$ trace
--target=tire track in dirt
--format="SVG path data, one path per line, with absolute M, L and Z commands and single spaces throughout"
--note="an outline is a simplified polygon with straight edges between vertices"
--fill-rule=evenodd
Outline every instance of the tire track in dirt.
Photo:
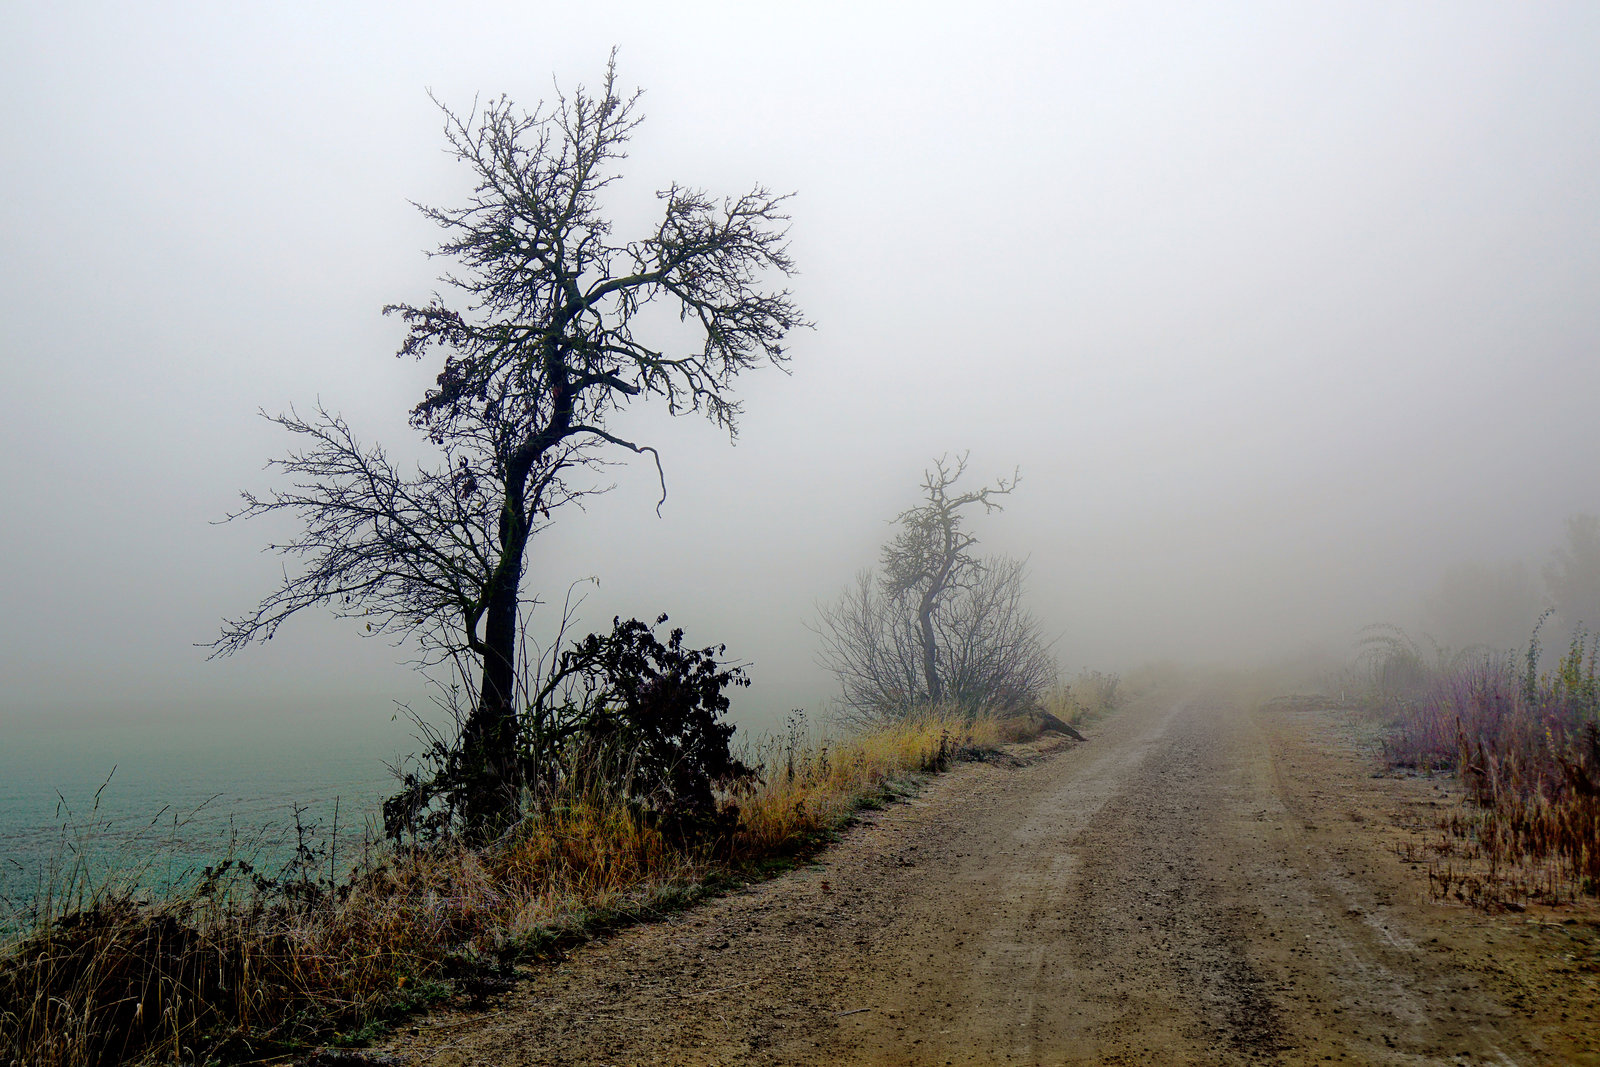
M 1184 706 L 1180 702 L 1147 714 L 1119 716 L 1100 725 L 1092 742 L 1018 773 L 1005 789 L 948 824 L 965 846 L 925 871 L 886 931 L 880 964 L 888 974 L 905 974 L 909 984 L 883 986 L 873 975 L 853 972 L 852 996 L 875 1007 L 876 1018 L 852 1018 L 832 1040 L 835 1054 L 864 1062 L 894 1062 L 902 1054 L 914 1062 L 970 1062 L 976 1057 L 1025 1062 L 1086 1038 L 1079 1006 L 1062 1000 L 1063 991 L 1077 986 L 1081 960 L 1064 949 L 1081 920 L 1072 877 L 1080 859 L 1063 845 L 1090 829 L 1103 806 L 1116 797 Z M 875 1023 L 882 1019 L 897 1019 L 896 1033 L 906 1035 L 904 1049 L 884 1040 Z M 927 930 L 944 930 L 943 950 L 929 944 Z
M 1248 1058 L 1270 1057 L 1285 1047 L 1281 1018 L 1268 982 L 1246 952 L 1257 914 L 1225 890 L 1239 866 L 1231 863 L 1220 878 L 1212 861 L 1227 853 L 1213 820 L 1245 799 L 1228 763 L 1229 748 L 1210 726 L 1207 707 L 1190 704 L 1163 735 L 1161 746 L 1137 767 L 1089 830 L 1070 846 L 1082 857 L 1073 895 L 1084 903 L 1083 920 L 1070 935 L 1079 955 L 1094 962 L 1099 995 L 1130 1007 L 1140 1026 L 1121 1026 L 1124 1044 L 1135 1041 L 1149 1019 L 1171 1013 L 1180 1040 L 1162 1042 L 1161 1050 L 1172 1053 L 1178 1043 L 1191 1052 L 1227 1053 Z M 1156 1051 L 1146 1040 L 1136 1049 L 1141 1055 Z

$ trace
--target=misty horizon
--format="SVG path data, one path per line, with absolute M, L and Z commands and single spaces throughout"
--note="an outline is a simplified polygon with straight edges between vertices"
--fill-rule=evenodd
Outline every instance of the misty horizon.
M 927 9 L 917 21 L 870 7 L 619 9 L 600 14 L 485 4 L 453 23 L 420 9 L 233 12 L 181 4 L 136 10 L 17 9 L 0 16 L 8 96 L 0 273 L 11 301 L 4 414 L 4 723 L 263 716 L 376 723 L 428 699 L 404 649 L 316 612 L 292 620 L 272 643 L 208 662 L 220 622 L 258 602 L 281 574 L 271 522 L 216 524 L 293 443 L 257 414 L 324 405 L 403 460 L 424 455 L 405 418 L 438 368 L 395 359 L 404 326 L 379 310 L 438 290 L 437 230 L 412 205 L 463 202 L 468 176 L 444 155 L 436 98 L 455 109 L 504 93 L 524 108 L 600 78 L 613 45 L 622 85 L 642 87 L 644 120 L 607 203 L 624 239 L 650 224 L 656 190 L 676 181 L 722 195 L 757 183 L 792 191 L 793 292 L 813 327 L 789 337 L 790 369 L 742 375 L 740 437 L 639 404 L 617 426 L 661 449 L 669 494 L 658 518 L 655 467 L 619 453 L 612 491 L 562 513 L 529 553 L 532 634 L 548 642 L 571 584 L 595 576 L 576 632 L 666 612 L 695 645 L 724 644 L 755 680 L 732 709 L 741 725 L 775 726 L 793 706 L 821 715 L 834 691 L 809 625 L 878 551 L 935 457 L 969 451 L 973 482 L 1022 472 L 1004 511 L 973 521 L 983 550 L 1029 559 L 1029 596 L 1067 674 L 1163 659 L 1252 662 L 1308 654 L 1351 658 L 1361 625 L 1388 621 L 1459 644 L 1524 639 L 1545 604 L 1542 572 L 1572 516 L 1600 512 L 1590 470 L 1600 334 L 1600 13 L 1585 5 L 1295 8 L 1245 4 L 1218 7 Z M 1450 582 L 1488 588 L 1516 568 L 1501 617 L 1474 627 Z

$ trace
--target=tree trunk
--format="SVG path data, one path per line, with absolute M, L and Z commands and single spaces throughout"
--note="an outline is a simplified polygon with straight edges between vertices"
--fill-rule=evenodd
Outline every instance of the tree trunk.
M 931 578 L 919 604 L 919 622 L 921 633 L 924 673 L 930 705 L 936 705 L 942 700 L 942 686 L 938 672 L 936 635 L 933 624 L 933 612 L 938 599 L 948 581 L 956 559 L 957 550 L 954 544 L 954 530 L 947 516 L 943 524 L 943 551 L 938 569 Z
M 483 666 L 478 704 L 462 730 L 462 752 L 465 793 L 462 815 L 473 832 L 490 837 L 515 817 L 521 778 L 517 757 L 516 654 L 518 601 L 523 556 L 528 536 L 527 526 L 521 519 L 520 499 L 508 499 L 501 520 L 501 556 L 496 569 L 485 617 Z
M 467 790 L 462 812 L 472 834 L 490 837 L 514 820 L 522 782 L 517 753 L 518 716 L 515 701 L 517 630 L 521 572 L 530 531 L 528 500 L 530 475 L 544 455 L 571 432 L 575 396 L 569 385 L 570 374 L 561 349 L 547 346 L 541 356 L 549 381 L 552 409 L 549 424 L 514 453 L 507 465 L 505 484 L 506 495 L 499 522 L 500 553 L 492 579 L 485 616 L 483 668 L 478 708 L 463 730 L 462 745 Z M 533 486 L 535 508 L 543 486 Z
M 942 688 L 937 668 L 936 641 L 932 618 L 934 603 L 934 591 L 932 589 L 923 597 L 919 611 L 919 621 L 921 632 L 924 677 L 930 705 L 937 705 L 942 697 Z

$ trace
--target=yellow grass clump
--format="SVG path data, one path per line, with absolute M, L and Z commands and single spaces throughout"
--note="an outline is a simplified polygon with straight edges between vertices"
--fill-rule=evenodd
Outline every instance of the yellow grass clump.
M 838 826 L 868 798 L 883 795 L 886 787 L 910 774 L 938 772 L 965 751 L 994 748 L 999 744 L 1000 724 L 992 716 L 968 720 L 956 713 L 931 712 L 886 725 L 864 734 L 831 741 L 791 735 L 788 743 L 770 742 L 761 753 L 762 781 L 749 796 L 739 798 L 740 814 L 736 847 L 751 860 L 790 849 Z

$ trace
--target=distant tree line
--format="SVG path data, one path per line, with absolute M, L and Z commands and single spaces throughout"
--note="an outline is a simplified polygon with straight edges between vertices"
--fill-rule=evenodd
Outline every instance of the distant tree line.
M 1545 639 L 1564 646 L 1582 625 L 1591 631 L 1600 628 L 1600 515 L 1575 513 L 1564 521 L 1561 541 L 1548 552 L 1541 567 L 1520 561 L 1456 564 L 1445 571 L 1423 599 L 1423 629 L 1449 648 L 1479 646 L 1502 651 L 1524 647 L 1534 624 L 1547 609 L 1553 614 L 1544 627 Z

